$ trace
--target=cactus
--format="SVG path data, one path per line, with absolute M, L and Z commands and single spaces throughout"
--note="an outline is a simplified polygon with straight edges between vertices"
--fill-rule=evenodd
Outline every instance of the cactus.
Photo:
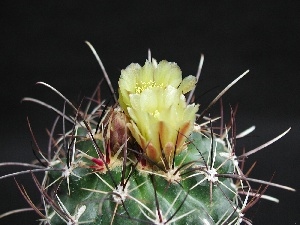
M 102 101 L 96 97 L 96 93 L 76 107 L 61 93 L 46 83 L 40 82 L 38 84 L 48 87 L 65 100 L 65 107 L 61 111 L 41 101 L 31 98 L 26 98 L 22 100 L 38 103 L 54 110 L 65 125 L 62 131 L 55 133 L 57 119 L 49 135 L 52 145 L 46 156 L 39 148 L 29 121 L 29 127 L 36 145 L 36 156 L 41 165 L 23 165 L 33 167 L 30 172 L 34 182 L 42 198 L 43 210 L 35 206 L 30 199 L 24 187 L 16 181 L 17 186 L 23 196 L 40 217 L 40 223 L 53 225 L 64 224 L 72 225 L 83 224 L 153 224 L 158 225 L 167 224 L 253 224 L 244 214 L 262 197 L 276 202 L 276 199 L 264 194 L 269 185 L 294 191 L 293 188 L 247 177 L 250 171 L 243 172 L 241 165 L 247 157 L 277 140 L 287 133 L 289 129 L 277 137 L 256 149 L 236 156 L 235 142 L 236 138 L 245 136 L 254 130 L 254 126 L 236 136 L 234 117 L 235 111 L 231 110 L 231 120 L 227 125 L 223 125 L 223 118 L 211 118 L 207 115 L 207 110 L 218 101 L 225 92 L 248 72 L 244 73 L 225 88 L 202 113 L 198 114 L 199 105 L 191 103 L 196 83 L 200 74 L 203 58 L 201 58 L 197 77 L 189 76 L 183 79 L 180 68 L 176 64 L 165 61 L 158 62 L 149 55 L 145 65 L 131 64 L 121 72 L 119 83 L 119 97 L 111 97 L 114 103 L 110 104 L 109 99 Z M 99 57 L 92 46 L 88 43 L 100 64 L 113 95 L 114 91 Z M 41 181 L 36 178 L 35 171 L 44 171 L 44 177 Z M 262 184 L 258 191 L 251 187 L 252 182 Z M 72 107 L 73 115 L 66 115 L 66 107 Z M 67 124 L 71 124 L 71 130 L 66 130 Z M 83 110 L 84 103 L 88 106 Z

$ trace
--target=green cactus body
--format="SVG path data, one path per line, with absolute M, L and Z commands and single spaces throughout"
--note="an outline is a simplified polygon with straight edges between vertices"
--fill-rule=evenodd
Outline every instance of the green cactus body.
M 79 155 L 70 166 L 75 165 L 69 177 L 61 182 L 57 192 L 56 200 L 59 204 L 58 211 L 68 211 L 70 215 L 76 215 L 80 209 L 83 211 L 79 218 L 79 222 L 86 222 L 90 224 L 139 224 L 143 223 L 150 224 L 217 224 L 232 223 L 239 220 L 239 209 L 237 205 L 237 192 L 236 187 L 231 178 L 224 178 L 215 176 L 214 171 L 218 174 L 233 174 L 235 169 L 233 161 L 220 156 L 220 153 L 231 153 L 222 141 L 210 136 L 210 133 L 194 131 L 189 138 L 190 142 L 187 148 L 174 158 L 174 167 L 165 172 L 158 167 L 154 169 L 145 168 L 135 159 L 134 154 L 129 154 L 126 165 L 122 165 L 123 157 L 117 158 L 121 163 L 112 162 L 106 165 L 110 168 L 107 172 L 104 165 L 99 166 L 92 161 L 90 157 L 98 158 L 94 143 L 88 136 L 89 130 L 80 127 L 81 138 L 78 137 L 75 146 Z M 72 225 L 72 219 L 64 216 L 62 220 L 57 212 L 53 214 L 53 209 L 49 209 L 48 215 L 54 215 L 51 219 L 51 224 L 64 224 L 68 222 Z M 61 177 L 61 172 L 49 172 L 49 184 Z M 96 171 L 92 169 L 95 165 L 102 167 L 106 172 Z M 103 141 L 96 141 L 100 149 L 104 150 Z M 56 167 L 65 168 L 65 160 Z M 84 156 L 89 155 L 89 159 Z

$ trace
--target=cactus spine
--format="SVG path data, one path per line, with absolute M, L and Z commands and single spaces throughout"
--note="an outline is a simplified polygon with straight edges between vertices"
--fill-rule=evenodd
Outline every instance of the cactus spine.
M 143 67 L 133 63 L 122 71 L 119 83 L 119 96 L 118 103 L 110 105 L 95 98 L 88 101 L 86 110 L 76 107 L 59 92 L 45 83 L 39 83 L 50 88 L 60 95 L 74 111 L 74 115 L 67 115 L 62 111 L 56 110 L 62 118 L 64 123 L 70 122 L 73 126 L 72 130 L 60 132 L 60 137 L 50 135 L 53 142 L 53 151 L 47 156 L 41 155 L 40 161 L 45 167 L 45 175 L 43 181 L 38 181 L 33 172 L 32 177 L 42 197 L 44 212 L 32 205 L 41 217 L 41 223 L 54 225 L 63 224 L 73 225 L 82 224 L 153 224 L 157 225 L 168 224 L 238 224 L 242 223 L 251 224 L 245 215 L 246 211 L 263 195 L 265 190 L 257 192 L 251 189 L 251 182 L 258 182 L 267 186 L 271 185 L 291 190 L 289 187 L 247 178 L 239 167 L 240 162 L 251 153 L 236 156 L 234 142 L 236 137 L 228 135 L 234 127 L 234 123 L 215 129 L 216 119 L 204 117 L 204 113 L 196 115 L 199 106 L 194 103 L 190 105 L 190 98 L 186 101 L 185 94 L 194 89 L 197 78 L 190 75 L 182 80 L 180 68 L 175 64 L 165 61 L 157 62 L 150 56 Z M 30 204 L 30 199 L 25 190 L 17 183 L 20 191 Z M 215 98 L 211 105 L 218 101 L 221 95 L 235 83 L 237 79 Z M 24 98 L 24 101 L 37 101 L 31 98 Z

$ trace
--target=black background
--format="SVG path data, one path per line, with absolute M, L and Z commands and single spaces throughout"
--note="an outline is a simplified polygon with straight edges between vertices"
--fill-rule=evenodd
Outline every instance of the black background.
M 78 103 L 83 96 L 90 96 L 103 75 L 93 55 L 84 41 L 89 40 L 98 52 L 115 87 L 120 71 L 132 62 L 143 64 L 149 47 L 154 58 L 177 62 L 185 75 L 196 73 L 201 52 L 205 57 L 204 66 L 196 92 L 202 109 L 229 83 L 249 68 L 251 72 L 235 85 L 223 98 L 225 112 L 229 115 L 230 105 L 240 104 L 236 119 L 238 132 L 253 125 L 257 127 L 252 136 L 238 142 L 237 148 L 241 152 L 243 147 L 250 150 L 266 142 L 291 127 L 293 128 L 284 138 L 249 158 L 245 167 L 250 168 L 252 162 L 258 161 L 251 177 L 269 180 L 275 172 L 273 181 L 299 189 L 299 160 L 300 152 L 299 135 L 300 121 L 299 108 L 300 14 L 300 5 L 298 1 L 224 1 L 220 3 L 208 1 L 114 1 L 1 1 L 0 6 L 0 102 L 1 109 L 0 132 L 0 162 L 9 161 L 30 162 L 34 157 L 31 150 L 31 139 L 26 120 L 28 115 L 41 148 L 46 149 L 48 139 L 44 128 L 50 128 L 55 116 L 50 110 L 30 103 L 19 103 L 24 96 L 35 97 L 49 102 L 61 109 L 64 102 L 43 86 L 34 85 L 39 80 L 50 84 L 60 91 L 72 101 Z M 262 199 L 247 215 L 256 224 L 299 224 L 299 194 L 270 187 L 266 193 L 280 199 L 279 205 Z M 12 178 L 0 180 L 0 214 L 13 209 L 27 207 Z M 0 220 L 0 224 L 38 224 L 33 222 L 36 215 L 30 212 L 8 217 Z M 33 184 L 30 175 L 17 176 L 18 182 L 24 185 L 29 194 L 35 202 L 39 201 L 38 193 Z M 0 167 L 0 176 L 23 168 Z M 220 106 L 216 105 L 210 112 L 217 117 Z M 107 94 L 107 89 L 103 88 L 103 95 Z

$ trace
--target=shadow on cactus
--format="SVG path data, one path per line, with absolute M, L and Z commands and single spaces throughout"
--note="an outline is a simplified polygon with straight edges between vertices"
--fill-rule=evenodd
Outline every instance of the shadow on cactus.
M 28 124 L 35 144 L 34 153 L 40 165 L 21 163 L 2 163 L 1 166 L 20 165 L 31 169 L 0 177 L 1 179 L 27 173 L 31 175 L 42 197 L 43 207 L 36 207 L 28 195 L 24 187 L 15 180 L 19 190 L 30 206 L 40 217 L 40 224 L 66 224 L 70 225 L 87 224 L 151 224 L 155 225 L 172 224 L 252 224 L 251 220 L 247 218 L 246 213 L 261 197 L 275 202 L 279 200 L 265 194 L 266 189 L 271 186 L 293 191 L 293 188 L 265 181 L 249 178 L 250 171 L 243 171 L 244 159 L 274 142 L 286 134 L 289 129 L 274 139 L 248 152 L 236 155 L 235 140 L 243 137 L 254 131 L 254 126 L 237 135 L 235 127 L 235 117 L 236 109 L 231 109 L 231 119 L 226 125 L 222 117 L 212 118 L 207 114 L 209 108 L 219 101 L 222 95 L 240 79 L 248 73 L 248 70 L 227 86 L 201 113 L 197 114 L 200 105 L 193 103 L 195 86 L 200 74 L 203 62 L 203 56 L 201 57 L 197 76 L 188 76 L 183 79 L 181 71 L 177 64 L 164 61 L 157 62 L 149 53 L 145 65 L 131 64 L 121 72 L 117 97 L 102 63 L 93 47 L 88 43 L 104 73 L 104 79 L 110 87 L 112 97 L 105 100 L 99 99 L 100 83 L 91 98 L 83 99 L 79 106 L 75 106 L 61 93 L 46 83 L 38 82 L 60 96 L 65 103 L 64 109 L 60 110 L 39 100 L 27 97 L 22 100 L 37 103 L 55 111 L 58 116 L 49 134 L 50 144 L 46 155 L 39 147 L 28 119 Z M 57 121 L 62 119 L 63 127 L 62 131 L 57 132 Z M 44 171 L 44 177 L 41 181 L 36 178 L 35 173 Z M 2 214 L 1 217 L 28 210 L 22 209 Z M 66 110 L 68 106 L 73 111 L 73 115 L 67 115 Z M 260 184 L 259 190 L 252 188 L 254 182 Z

